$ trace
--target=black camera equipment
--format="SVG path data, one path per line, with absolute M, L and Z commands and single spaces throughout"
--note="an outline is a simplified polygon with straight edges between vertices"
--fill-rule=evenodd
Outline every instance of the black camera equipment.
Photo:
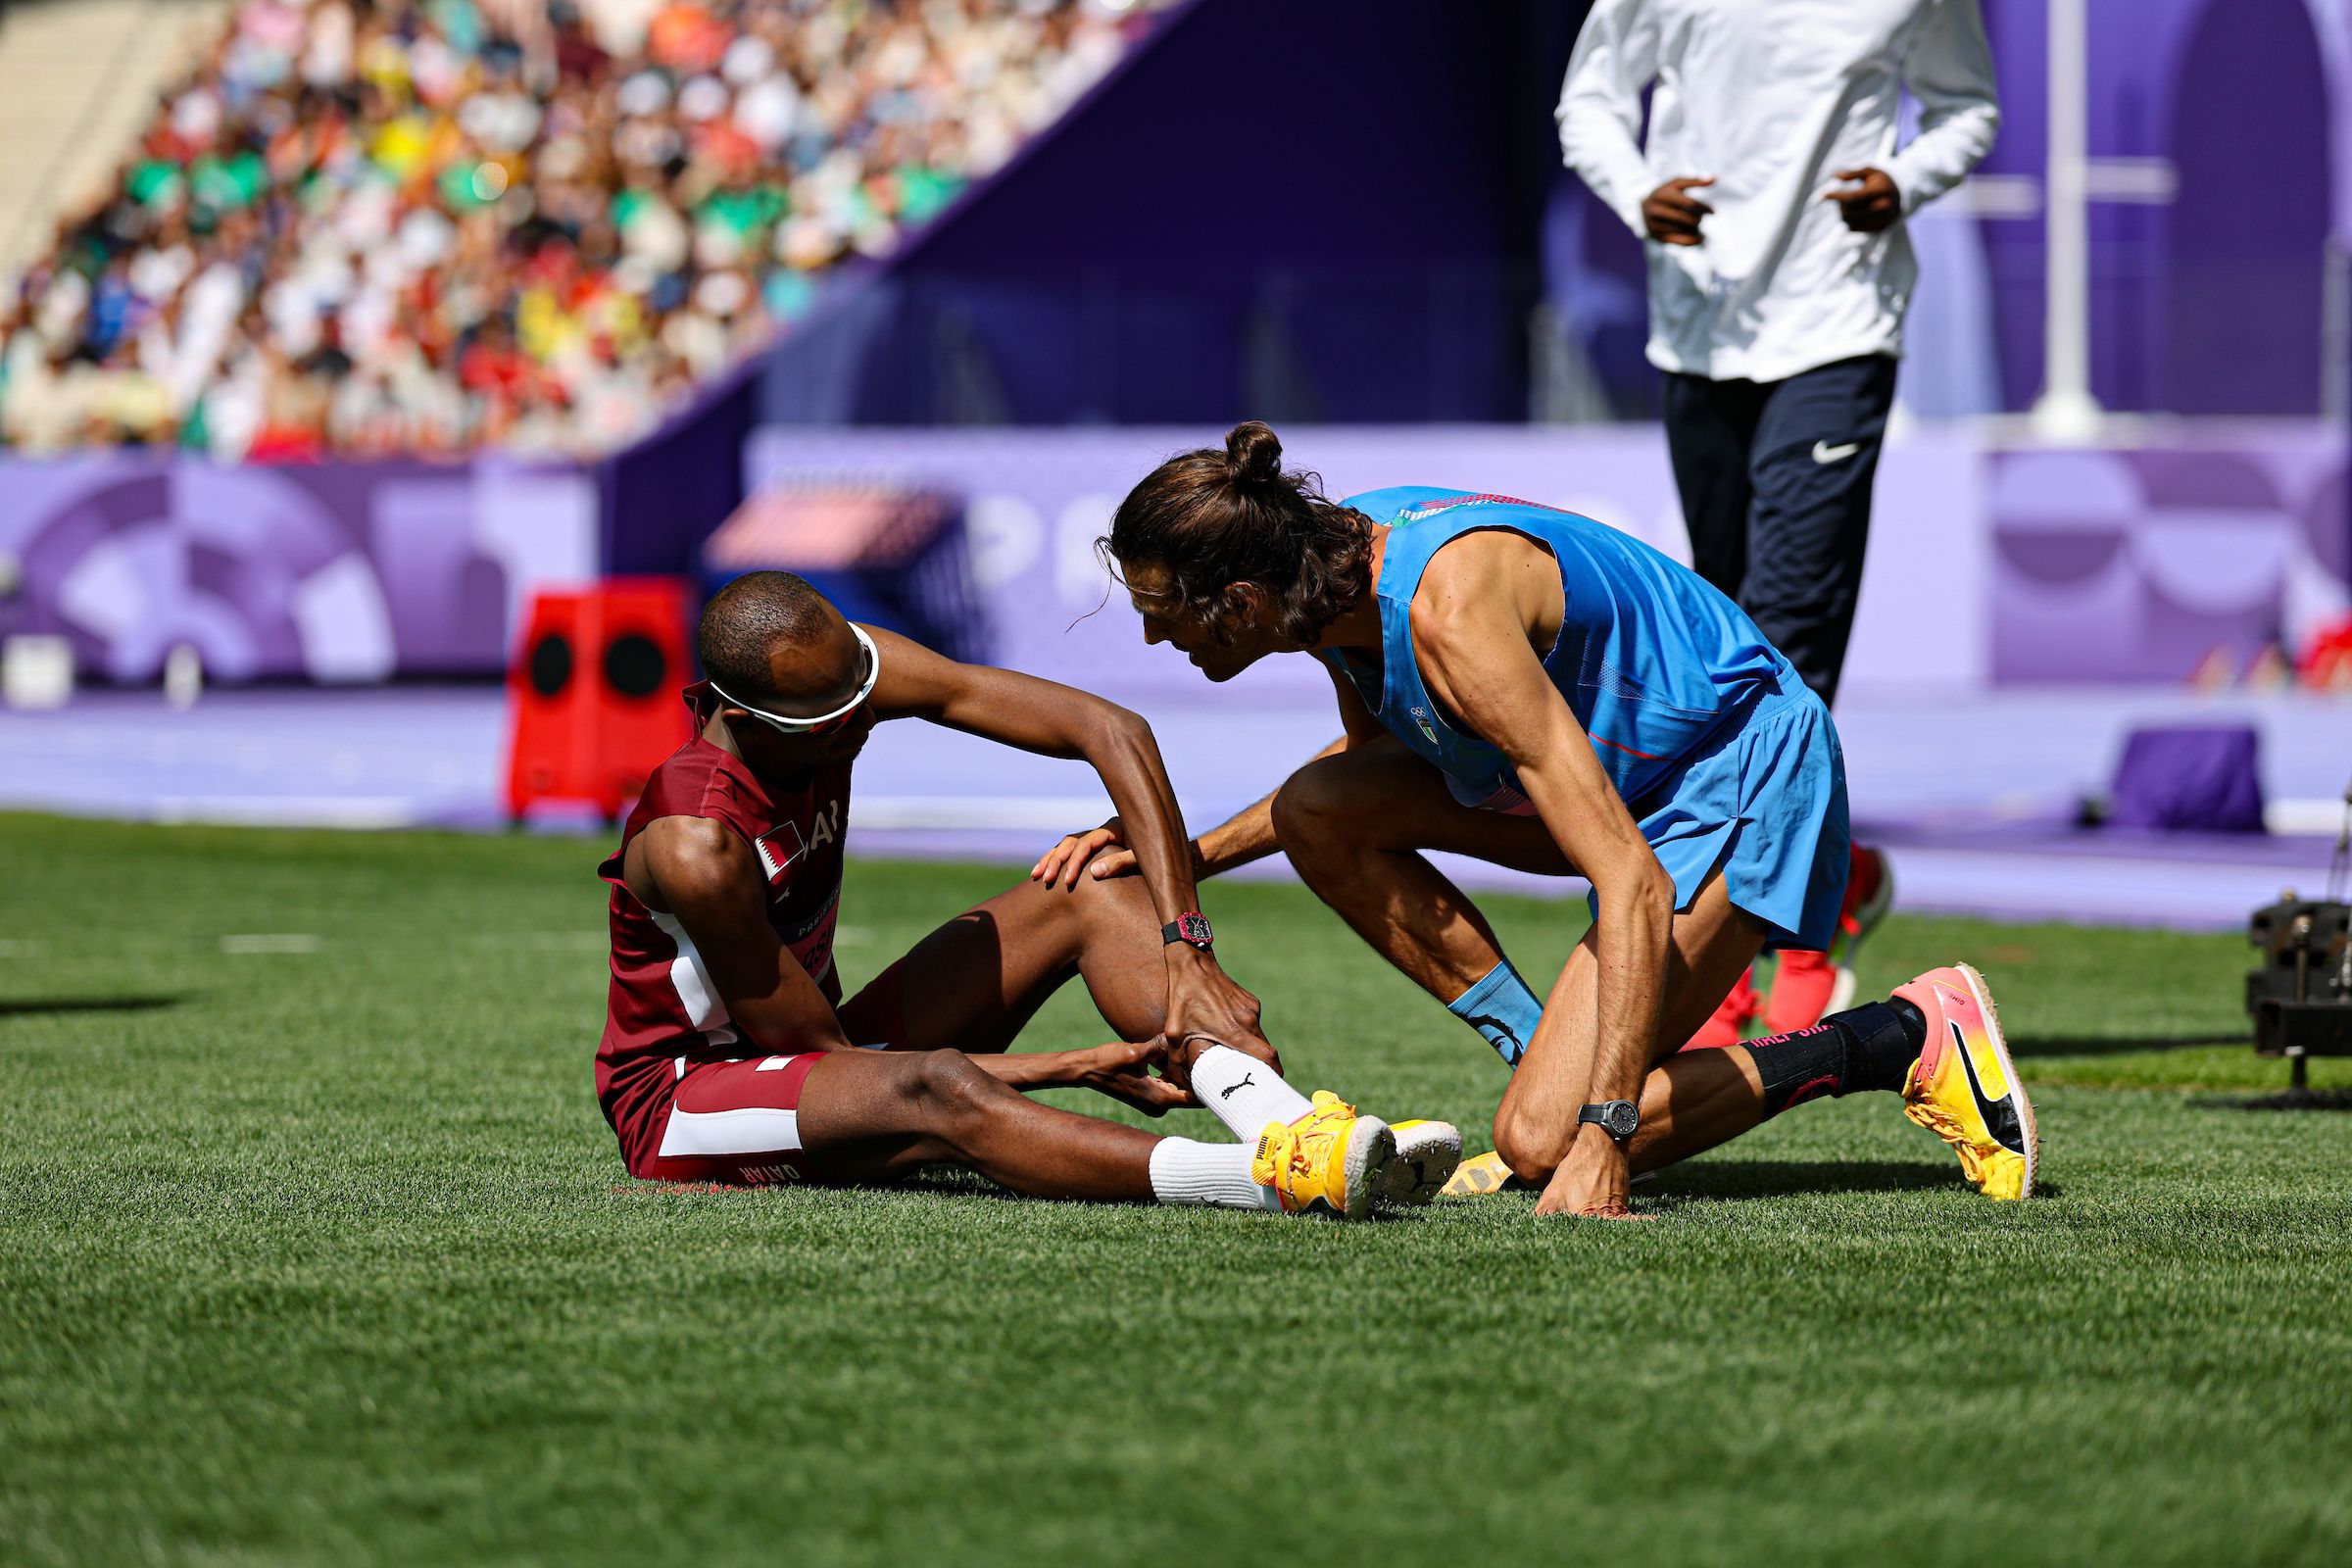
M 2279 902 L 2253 913 L 2249 940 L 2260 952 L 2257 967 L 2246 977 L 2246 1003 L 2253 1019 L 2255 1051 L 2263 1056 L 2283 1056 L 2291 1062 L 2291 1096 L 2308 1095 L 2307 1060 L 2311 1055 L 2352 1055 L 2352 905 L 2345 902 L 2347 868 L 2352 865 L 2352 788 L 2347 788 L 2344 823 L 2331 857 L 2325 899 L 2301 900 L 2292 888 L 2283 891 Z

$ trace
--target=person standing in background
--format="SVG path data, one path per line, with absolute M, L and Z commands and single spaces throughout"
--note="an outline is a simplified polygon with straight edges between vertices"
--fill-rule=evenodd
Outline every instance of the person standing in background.
M 1646 244 L 1650 362 L 1664 372 L 1663 418 L 1696 571 L 1740 604 L 1826 704 L 1835 700 L 1852 625 L 1867 540 L 1873 479 L 1893 393 L 1904 318 L 1919 270 L 1904 224 L 1910 213 L 1955 186 L 1988 152 L 2000 122 L 1993 73 L 1978 0 L 1597 0 L 1579 34 L 1556 114 L 1565 161 Z M 1784 953 L 1768 1009 L 1744 979 L 1691 1045 L 1734 1043 L 1760 1012 L 1773 1035 L 1808 1026 L 1851 997 L 1853 951 L 1891 902 L 1885 855 L 1857 846 L 1838 940 L 1829 954 Z M 1897 149 L 1897 109 L 1906 87 L 1921 105 L 1917 135 Z M 1643 143 L 1642 94 L 1654 85 Z

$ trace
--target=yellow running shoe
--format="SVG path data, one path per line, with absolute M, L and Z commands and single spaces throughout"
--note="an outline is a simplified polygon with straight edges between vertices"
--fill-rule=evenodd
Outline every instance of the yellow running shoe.
M 2005 1044 L 1997 1012 L 1983 976 L 1969 964 L 1934 969 L 1893 992 L 1926 1014 L 1928 1041 L 1904 1083 L 1905 1116 L 1942 1138 L 1956 1152 L 1967 1179 L 1988 1198 L 2019 1200 L 2032 1195 L 2038 1164 L 2038 1137 L 2033 1108 Z
M 1396 1154 L 1396 1142 L 1390 1127 L 1376 1117 L 1362 1116 L 1329 1091 L 1316 1091 L 1312 1098 L 1312 1110 L 1291 1123 L 1269 1122 L 1262 1131 L 1251 1164 L 1252 1179 L 1276 1190 L 1285 1212 L 1305 1212 L 1318 1208 L 1339 1218 L 1361 1219 L 1370 1215 L 1388 1166 Z
M 1462 1137 L 1457 1127 L 1447 1122 L 1433 1120 L 1407 1120 L 1391 1125 L 1396 1153 L 1387 1168 L 1377 1200 L 1384 1205 L 1404 1207 L 1426 1205 L 1448 1184 L 1461 1160 Z

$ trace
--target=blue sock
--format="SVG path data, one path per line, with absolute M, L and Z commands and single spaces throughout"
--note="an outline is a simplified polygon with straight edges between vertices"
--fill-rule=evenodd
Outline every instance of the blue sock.
M 1447 1006 L 1448 1010 L 1468 1023 L 1494 1048 L 1505 1063 L 1515 1070 L 1535 1031 L 1542 1014 L 1542 1004 L 1506 958 Z

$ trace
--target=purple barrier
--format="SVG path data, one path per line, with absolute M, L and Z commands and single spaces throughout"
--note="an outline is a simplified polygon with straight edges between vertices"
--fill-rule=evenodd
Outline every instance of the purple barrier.
M 904 425 L 1182 422 L 1242 415 L 1349 422 L 1515 418 L 1526 407 L 1526 322 L 1538 286 L 1533 262 L 1542 172 L 1556 162 L 1549 109 L 1559 84 L 1529 74 L 1535 35 L 1554 35 L 1561 61 L 1577 8 L 1457 6 L 1438 27 L 1413 0 L 1203 0 L 1162 23 L 1091 95 L 890 258 L 881 285 L 810 331 L 795 329 L 769 355 L 761 420 Z M 1432 112 L 1338 114 L 1297 83 L 1301 59 L 1325 81 L 1395 84 Z M 1202 82 L 1215 82 L 1217 112 L 1201 113 Z
M 118 680 L 151 680 L 172 644 L 193 643 L 216 677 L 335 680 L 497 673 L 519 603 L 537 585 L 581 581 L 615 564 L 600 558 L 600 492 L 594 471 L 485 459 L 446 467 L 414 462 L 225 468 L 195 458 L 104 452 L 52 461 L 0 461 L 0 580 L 19 584 L 0 604 L 0 633 L 60 632 L 72 638 L 83 672 Z M 2344 438 L 2321 424 L 2187 426 L 2164 450 L 1992 449 L 1959 429 L 1921 433 L 1886 450 L 1849 680 L 1856 693 L 2066 682 L 2181 682 L 2202 671 L 2241 672 L 2270 645 L 2294 647 L 2352 609 L 2352 543 Z M 686 440 L 626 481 L 640 551 L 656 543 L 685 563 L 712 523 L 662 506 L 662 469 L 683 497 L 689 474 L 717 497 L 792 475 L 937 486 L 966 497 L 975 575 L 999 660 L 1110 692 L 1195 691 L 1199 678 L 1171 650 L 1144 648 L 1136 618 L 1092 551 L 1118 498 L 1163 456 L 1218 438 L 1213 428 L 865 430 L 773 428 L 751 433 L 731 473 L 724 445 Z M 1685 545 L 1661 436 L 1648 427 L 1296 427 L 1287 430 L 1291 461 L 1321 472 L 1334 494 L 1407 482 L 1494 490 L 1590 514 L 1680 557 Z M 1320 692 L 1317 670 L 1293 660 L 1249 674 L 1241 691 Z
M 744 500 L 742 449 L 753 424 L 760 362 L 756 359 L 736 367 L 700 391 L 684 409 L 664 419 L 654 432 L 594 465 L 601 518 L 598 560 L 605 573 L 620 575 L 691 575 L 699 546 Z
M 2201 672 L 2234 678 L 2274 645 L 2296 651 L 2321 628 L 2352 612 L 2352 521 L 2347 520 L 2347 457 L 2343 438 L 2323 426 L 2192 427 L 2163 449 L 2117 451 L 2012 451 L 1992 455 L 1986 490 L 1993 550 L 1992 678 L 2003 685 L 2074 681 L 2180 682 Z
M 2238 671 L 2269 642 L 2296 644 L 2352 605 L 2352 524 L 2346 523 L 2346 445 L 2340 433 L 2316 423 L 2205 430 L 2165 451 L 1997 450 L 1959 427 L 1918 433 L 1887 448 L 1880 469 L 1874 529 L 1847 681 L 1856 694 L 1976 689 L 1994 684 L 2182 681 L 2217 655 Z M 830 475 L 953 488 L 965 495 L 975 571 L 1001 662 L 1132 696 L 1197 690 L 1200 679 L 1173 651 L 1143 646 L 1138 619 L 1096 563 L 1093 546 L 1120 496 L 1165 455 L 1217 440 L 1214 429 L 956 430 L 809 430 L 780 427 L 757 431 L 745 448 L 745 488 Z M 1684 560 L 1688 549 L 1660 432 L 1649 427 L 1295 427 L 1285 430 L 1288 461 L 1321 472 L 1333 495 L 1405 482 L 1501 492 L 1592 514 Z M 1238 689 L 1287 695 L 1320 691 L 1323 675 L 1303 661 L 1279 661 L 1244 676 Z
M 1222 439 L 1217 429 L 819 431 L 778 427 L 757 432 L 745 450 L 747 491 L 789 477 L 854 476 L 954 489 L 965 495 L 975 579 L 989 612 L 992 643 L 999 662 L 1136 698 L 1201 691 L 1200 677 L 1172 649 L 1144 647 L 1138 618 L 1098 563 L 1093 548 L 1119 497 L 1167 454 Z M 1296 427 L 1285 430 L 1287 462 L 1320 472 L 1333 496 L 1409 482 L 1501 492 L 1593 515 L 1686 561 L 1689 555 L 1661 434 L 1655 428 L 1486 426 Z M 1985 667 L 1982 580 L 1985 554 L 1983 528 L 1952 526 L 1950 515 L 1976 516 L 1982 456 L 1973 446 L 1940 440 L 1913 442 L 1886 459 L 1880 473 L 1881 519 L 1856 634 L 1855 685 L 1968 687 L 1983 683 Z M 1235 690 L 1277 696 L 1322 693 L 1327 678 L 1305 660 L 1263 663 L 1235 682 Z M 1925 598 L 1904 592 L 1904 577 L 1937 582 L 1942 591 Z
M 597 575 L 597 493 L 577 469 L 487 459 L 447 466 L 413 462 L 227 467 L 198 458 L 141 453 L 94 453 L 54 460 L 0 460 L 0 560 L 18 590 L 0 601 L 0 634 L 52 633 L 71 638 L 80 672 L 119 681 L 153 680 L 172 646 L 193 644 L 213 678 L 366 681 L 397 676 L 474 676 L 503 672 L 518 607 L 535 587 Z
M 2095 188 L 2087 211 L 2091 244 L 2091 390 L 2107 408 L 2199 415 L 2311 414 L 2322 408 L 2327 245 L 2352 239 L 2352 0 L 2088 0 L 2087 146 L 2095 160 L 2130 160 L 2158 177 L 2139 191 Z M 2046 173 L 2048 0 L 1984 0 L 2004 115 L 2002 131 L 1981 172 L 2035 194 Z M 2031 406 L 2043 372 L 2045 224 L 2038 204 L 1980 223 L 2006 408 Z M 2241 171 L 2267 149 L 2284 162 L 2303 196 L 2291 214 L 2272 214 Z M 1943 280 L 1930 273 L 1917 302 L 1930 311 Z

